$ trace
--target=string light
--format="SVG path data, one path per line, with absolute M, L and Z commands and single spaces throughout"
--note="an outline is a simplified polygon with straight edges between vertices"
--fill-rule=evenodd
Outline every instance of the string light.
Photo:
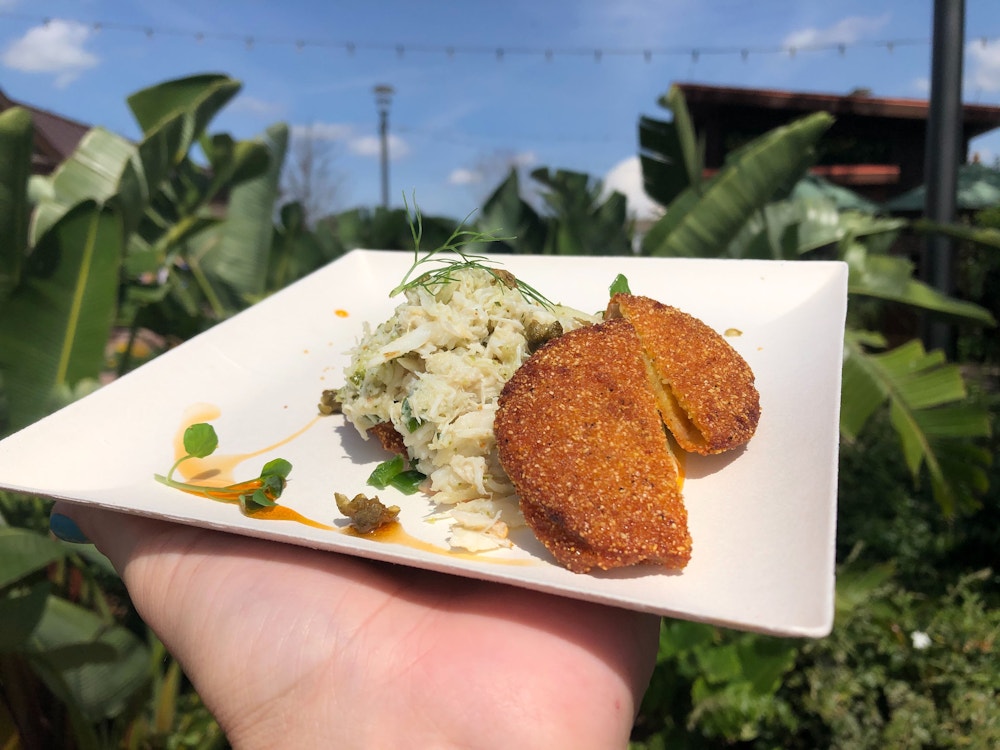
M 696 64 L 702 56 L 739 56 L 744 62 L 751 56 L 783 54 L 793 59 L 805 52 L 836 51 L 839 56 L 846 56 L 847 50 L 865 47 L 883 47 L 890 55 L 899 46 L 930 46 L 930 38 L 903 38 L 868 41 L 818 43 L 810 45 L 781 45 L 750 47 L 718 46 L 643 48 L 578 48 L 479 46 L 431 45 L 367 43 L 348 40 L 288 38 L 161 27 L 100 20 L 85 22 L 74 19 L 62 19 L 89 26 L 95 31 L 112 31 L 143 34 L 151 40 L 155 37 L 186 37 L 200 43 L 207 41 L 241 42 L 248 51 L 264 46 L 289 47 L 300 53 L 307 48 L 343 49 L 351 56 L 358 50 L 375 51 L 394 50 L 398 59 L 410 52 L 445 54 L 450 59 L 460 54 L 491 55 L 499 62 L 512 55 L 537 56 L 550 63 L 555 57 L 589 56 L 596 62 L 601 62 L 605 56 L 638 57 L 648 64 L 654 57 L 687 56 Z M 49 26 L 55 18 L 0 10 L 1 17 Z M 976 35 L 965 40 L 970 43 L 977 42 L 984 48 L 991 44 L 1000 42 L 1000 36 Z

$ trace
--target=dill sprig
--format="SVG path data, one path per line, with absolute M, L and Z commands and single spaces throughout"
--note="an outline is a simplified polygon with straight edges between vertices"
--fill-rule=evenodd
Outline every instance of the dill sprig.
M 509 274 L 488 266 L 487 262 L 499 264 L 496 260 L 484 255 L 468 252 L 463 249 L 467 246 L 509 240 L 514 238 L 466 228 L 466 223 L 471 213 L 460 223 L 442 245 L 421 254 L 421 244 L 423 233 L 422 215 L 414 199 L 414 209 L 411 217 L 409 204 L 404 193 L 403 199 L 414 247 L 414 261 L 399 284 L 388 295 L 393 297 L 405 291 L 419 287 L 433 293 L 432 287 L 443 285 L 455 280 L 454 272 L 464 269 L 478 269 L 486 271 L 495 279 L 509 288 L 516 288 L 525 299 L 550 309 L 555 305 L 534 288 Z M 429 264 L 439 264 L 441 267 L 414 275 L 421 267 Z M 458 257 L 442 257 L 450 253 Z

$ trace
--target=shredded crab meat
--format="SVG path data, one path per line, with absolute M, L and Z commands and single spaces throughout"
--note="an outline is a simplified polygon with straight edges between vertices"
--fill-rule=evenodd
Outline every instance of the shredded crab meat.
M 546 306 L 523 296 L 512 279 L 510 284 L 483 268 L 464 268 L 452 274 L 451 281 L 428 288 L 417 286 L 406 291 L 406 301 L 397 307 L 391 318 L 374 328 L 366 324 L 362 338 L 350 352 L 351 361 L 345 372 L 346 385 L 336 393 L 343 413 L 364 437 L 373 425 L 389 421 L 401 437 L 412 465 L 429 477 L 430 492 L 452 521 L 452 545 L 476 551 L 508 545 L 507 528 L 523 524 L 516 504 L 514 488 L 498 461 L 493 425 L 497 399 L 505 383 L 529 355 L 534 343 L 527 332 L 540 330 L 569 331 L 598 321 L 595 316 L 561 306 Z

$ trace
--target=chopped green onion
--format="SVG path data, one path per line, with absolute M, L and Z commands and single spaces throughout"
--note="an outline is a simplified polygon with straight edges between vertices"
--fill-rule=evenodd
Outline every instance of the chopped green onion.
M 369 477 L 367 483 L 377 489 L 384 489 L 389 486 L 393 478 L 405 470 L 405 461 L 401 455 L 396 455 L 391 459 L 380 463 L 373 471 Z
M 426 476 L 417 470 L 411 469 L 402 472 L 393 477 L 390 481 L 390 485 L 407 495 L 415 494 L 419 489 L 420 484 L 426 479 Z

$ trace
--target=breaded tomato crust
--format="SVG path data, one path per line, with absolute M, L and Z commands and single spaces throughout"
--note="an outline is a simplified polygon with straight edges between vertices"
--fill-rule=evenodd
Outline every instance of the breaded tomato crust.
M 760 416 L 759 395 L 754 383 L 754 375 L 746 361 L 721 335 L 697 318 L 647 297 L 619 294 L 612 296 L 606 314 L 607 319 L 624 318 L 632 324 L 640 338 L 651 384 L 657 395 L 662 417 L 682 448 L 702 454 L 718 453 L 743 445 L 754 435 Z
M 690 560 L 691 542 L 674 459 L 671 455 L 644 365 L 640 340 L 629 322 L 619 319 L 573 331 L 547 343 L 518 369 L 502 390 L 494 425 L 500 460 L 516 487 L 527 523 L 560 564 L 577 573 L 596 568 L 606 569 L 649 562 L 679 569 Z

